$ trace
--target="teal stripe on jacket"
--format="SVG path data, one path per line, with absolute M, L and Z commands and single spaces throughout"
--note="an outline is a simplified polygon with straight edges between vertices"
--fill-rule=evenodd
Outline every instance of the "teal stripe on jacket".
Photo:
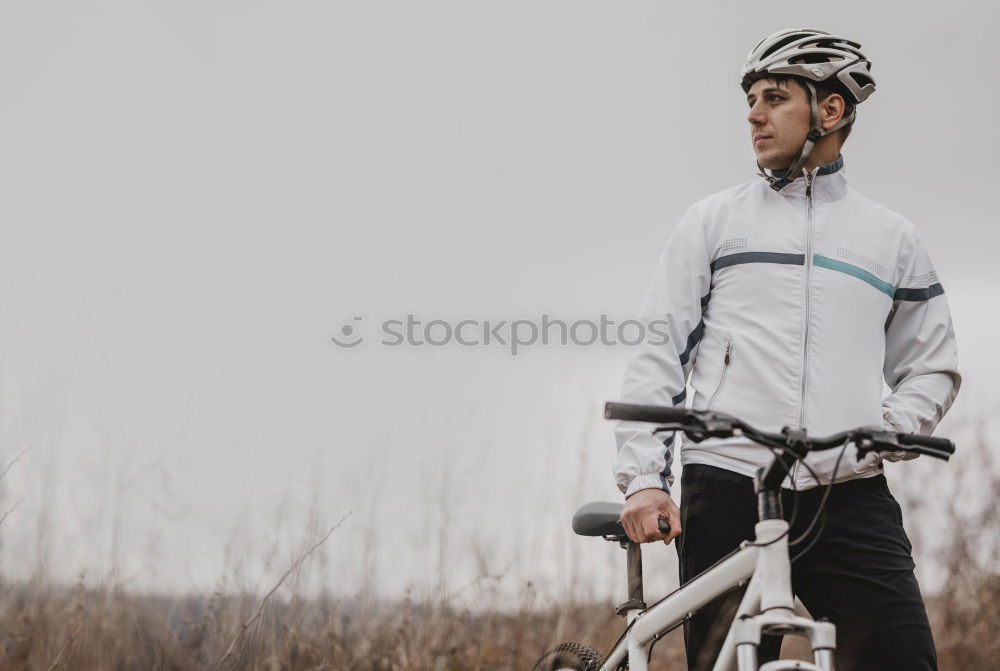
M 847 274 L 858 278 L 882 292 L 886 294 L 891 298 L 894 296 L 895 288 L 890 284 L 882 280 L 873 274 L 861 268 L 854 265 L 819 255 L 814 255 L 813 259 L 814 265 Z

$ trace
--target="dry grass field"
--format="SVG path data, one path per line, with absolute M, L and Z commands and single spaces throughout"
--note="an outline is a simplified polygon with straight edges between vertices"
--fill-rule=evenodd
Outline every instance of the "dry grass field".
M 374 598 L 317 596 L 296 588 L 314 550 L 325 541 L 336 542 L 336 526 L 306 549 L 268 594 L 215 593 L 206 598 L 146 595 L 119 589 L 56 585 L 43 579 L 0 584 L 0 671 L 39 671 L 70 670 L 121 671 L 237 669 L 268 671 L 299 671 L 327 669 L 401 671 L 530 670 L 541 652 L 561 641 L 576 640 L 606 651 L 624 626 L 609 603 L 567 603 L 557 606 L 537 607 L 530 583 L 523 586 L 522 608 L 478 608 L 473 612 L 432 597 L 380 601 Z M 922 515 L 931 505 L 942 522 L 914 539 L 918 562 L 933 562 L 943 576 L 942 587 L 927 599 L 939 652 L 940 668 L 947 671 L 1000 669 L 1000 513 L 1000 461 L 986 440 L 981 439 L 954 459 L 948 470 L 934 471 L 933 482 L 916 482 L 899 496 L 908 515 Z M 680 631 L 657 643 L 651 668 L 658 671 L 684 668 Z M 478 603 L 491 603 L 488 593 Z
M 301 671 L 325 669 L 435 671 L 530 669 L 540 653 L 556 642 L 570 638 L 587 641 L 599 649 L 608 649 L 623 626 L 609 603 L 568 604 L 563 608 L 538 611 L 469 613 L 430 603 L 363 604 L 346 601 L 270 601 L 255 624 L 243 632 L 243 624 L 257 612 L 260 598 L 215 596 L 208 601 L 131 595 L 123 592 L 87 590 L 81 587 L 59 591 L 30 586 L 7 594 L 10 602 L 0 623 L 3 647 L 0 663 L 2 671 L 72 669 L 108 671 L 234 669 L 269 671 Z M 1000 669 L 997 635 L 1000 629 L 1000 578 L 994 577 L 960 599 L 929 601 L 942 670 Z M 655 646 L 653 670 L 684 669 L 680 632 L 675 632 Z

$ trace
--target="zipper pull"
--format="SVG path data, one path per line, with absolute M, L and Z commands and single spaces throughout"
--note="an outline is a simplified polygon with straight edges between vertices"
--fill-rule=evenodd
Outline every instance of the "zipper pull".
M 807 173 L 807 182 L 806 193 L 807 197 L 811 198 L 812 194 L 812 183 L 813 177 L 811 173 Z
M 727 341 L 727 346 L 724 360 L 724 364 L 727 366 L 730 364 L 731 358 L 732 343 Z

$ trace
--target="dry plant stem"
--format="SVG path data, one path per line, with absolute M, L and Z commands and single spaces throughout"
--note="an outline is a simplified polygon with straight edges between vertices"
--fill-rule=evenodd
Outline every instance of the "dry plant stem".
M 10 461 L 0 474 L 0 480 L 4 477 L 13 465 L 17 463 L 31 448 L 30 446 L 26 446 L 12 461 Z
M 261 617 L 265 606 L 270 597 L 277 591 L 283 583 L 315 550 L 319 548 L 346 519 L 352 513 L 348 512 L 316 543 L 300 556 L 262 599 L 254 615 L 244 623 L 231 642 L 219 662 L 220 667 L 234 654 L 236 645 L 245 632 Z
M 0 527 L 8 516 L 17 508 L 21 501 L 20 499 L 14 506 L 5 512 L 0 518 Z
M 0 481 L 4 478 L 13 465 L 20 461 L 20 460 L 32 447 L 27 446 L 12 460 L 9 462 L 0 474 Z M 4 513 L 0 519 L 0 524 L 1 526 L 8 516 L 17 508 L 21 501 L 19 500 L 14 506 Z
M 49 668 L 48 671 L 55 671 L 59 666 L 61 662 L 60 661 L 64 653 L 73 642 L 85 625 L 85 623 L 79 626 L 70 636 L 59 652 Z

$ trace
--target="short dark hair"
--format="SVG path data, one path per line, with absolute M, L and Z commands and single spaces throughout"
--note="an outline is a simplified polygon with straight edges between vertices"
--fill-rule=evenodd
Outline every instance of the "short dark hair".
M 812 82 L 816 90 L 818 102 L 835 93 L 839 95 L 844 99 L 845 103 L 843 116 L 847 117 L 852 113 L 855 107 L 850 94 L 845 87 L 837 82 L 827 80 L 820 82 Z M 809 92 L 802 82 L 802 78 L 793 75 L 783 74 L 757 73 L 748 75 L 741 81 L 741 86 L 745 93 L 749 93 L 750 89 L 755 82 L 764 79 L 769 80 L 779 87 L 791 80 L 796 82 L 804 91 Z M 842 142 L 846 141 L 853 127 L 853 122 L 840 129 Z

